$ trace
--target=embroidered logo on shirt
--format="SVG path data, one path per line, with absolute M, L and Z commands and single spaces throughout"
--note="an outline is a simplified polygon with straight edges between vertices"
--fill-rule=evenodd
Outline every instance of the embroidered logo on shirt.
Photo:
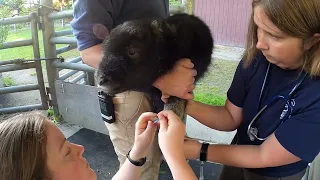
M 284 117 L 285 117 L 289 110 L 288 103 L 286 103 L 284 108 L 280 116 L 281 121 Z M 295 99 L 292 99 L 290 100 L 291 112 L 288 113 L 290 113 L 288 117 L 289 118 L 290 118 L 293 108 L 294 107 L 296 103 L 295 104 Z

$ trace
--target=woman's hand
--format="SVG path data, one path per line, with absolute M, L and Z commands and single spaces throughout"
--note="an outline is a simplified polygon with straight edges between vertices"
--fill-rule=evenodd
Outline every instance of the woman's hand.
M 167 103 L 168 99 L 170 96 L 170 95 L 162 93 L 161 100 L 165 103 Z M 187 104 L 187 108 L 189 106 L 194 102 L 193 98 L 192 99 L 188 99 Z M 192 96 L 193 97 L 194 97 L 193 91 L 189 92 Z
M 168 158 L 175 157 L 175 158 L 180 157 L 184 157 L 184 140 L 186 129 L 185 125 L 180 119 L 173 111 L 169 110 L 166 110 L 162 111 L 158 114 L 160 126 L 159 132 L 158 137 L 159 135 L 159 145 L 166 159 Z
M 153 120 L 157 118 L 157 114 L 151 112 L 147 112 L 142 114 L 141 114 L 135 126 L 135 142 L 133 147 L 130 153 L 130 157 L 135 160 L 137 160 L 146 157 L 149 151 L 150 147 L 153 142 L 156 130 L 157 130 L 157 125 L 153 123 Z
M 190 100 L 188 99 L 193 99 L 193 94 L 191 93 L 195 86 L 193 84 L 195 80 L 194 76 L 198 75 L 197 74 L 197 70 L 193 69 L 194 66 L 190 59 L 181 59 L 175 66 L 173 70 L 169 73 L 157 79 L 154 84 L 155 87 L 162 91 L 163 94 L 166 94 L 171 96 L 175 96 L 180 98 Z
M 184 150 L 184 140 L 186 129 L 185 125 L 180 119 L 173 111 L 169 110 L 164 110 L 158 114 L 160 126 L 158 137 L 159 141 L 159 145 L 173 176 L 173 179 L 177 179 L 196 180 L 197 178 L 192 169 L 187 162 L 185 157 Z

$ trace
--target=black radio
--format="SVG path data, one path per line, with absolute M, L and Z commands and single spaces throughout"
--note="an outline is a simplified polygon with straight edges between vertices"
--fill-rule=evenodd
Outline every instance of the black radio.
M 111 123 L 115 122 L 115 116 L 113 100 L 113 96 L 111 96 L 107 94 L 102 91 L 99 91 L 98 93 L 98 97 L 100 106 L 101 116 L 104 121 L 111 124 Z

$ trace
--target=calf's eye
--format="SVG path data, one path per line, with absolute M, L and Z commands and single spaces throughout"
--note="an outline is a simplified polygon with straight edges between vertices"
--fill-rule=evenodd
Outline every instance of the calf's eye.
M 129 50 L 128 52 L 130 56 L 133 56 L 137 53 L 133 50 Z
M 135 59 L 139 58 L 139 49 L 135 48 L 131 48 L 127 50 L 128 57 L 129 56 L 131 57 L 129 58 Z

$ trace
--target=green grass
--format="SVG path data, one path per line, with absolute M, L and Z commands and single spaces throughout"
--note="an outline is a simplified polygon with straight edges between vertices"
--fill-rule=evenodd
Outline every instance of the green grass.
M 181 5 L 182 3 L 176 0 L 169 0 L 169 4 L 172 5 Z
M 212 63 L 207 73 L 203 78 L 198 81 L 194 90 L 194 100 L 204 103 L 212 105 L 224 105 L 225 102 L 227 97 L 226 94 L 229 87 L 233 78 L 234 73 L 236 68 L 238 64 L 238 62 L 215 59 Z
M 19 47 L 8 49 L 4 49 L 0 50 L 0 60 L 10 60 L 20 58 L 28 59 L 32 59 L 33 57 L 33 51 L 32 46 L 26 46 L 24 47 Z M 29 30 L 22 30 L 14 32 L 9 32 L 6 42 L 21 40 L 31 39 L 31 31 Z M 65 59 L 79 56 L 79 52 L 75 49 L 58 55 L 64 57 Z M 40 29 L 38 35 L 39 38 L 40 56 L 44 58 L 43 41 L 42 32 Z M 56 48 L 59 48 L 67 46 L 66 44 L 60 44 L 56 45 Z M 56 28 L 56 31 L 70 29 L 68 28 L 63 28 L 65 29 L 60 28 Z
M 4 83 L 4 87 L 6 87 L 15 86 L 16 84 L 12 78 L 10 77 L 3 77 Z

